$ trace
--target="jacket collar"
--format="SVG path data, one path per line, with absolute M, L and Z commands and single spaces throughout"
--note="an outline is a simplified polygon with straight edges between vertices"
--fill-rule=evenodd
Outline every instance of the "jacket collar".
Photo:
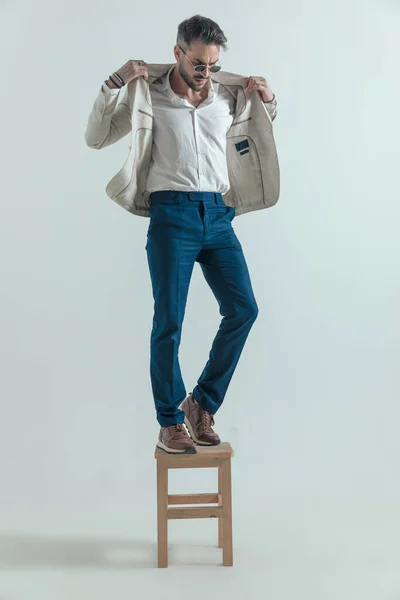
M 237 109 L 236 114 L 239 115 L 247 108 L 247 102 L 246 93 L 244 89 L 246 77 L 241 75 L 224 71 L 220 71 L 216 73 L 211 73 L 211 78 L 212 82 L 221 83 L 234 96 L 237 101 Z M 156 64 L 148 64 L 148 70 L 149 78 L 146 83 L 151 84 L 156 83 L 162 85 L 164 90 L 169 84 L 168 77 L 164 77 L 172 68 L 177 63 L 170 63 Z M 138 78 L 144 81 L 144 78 Z

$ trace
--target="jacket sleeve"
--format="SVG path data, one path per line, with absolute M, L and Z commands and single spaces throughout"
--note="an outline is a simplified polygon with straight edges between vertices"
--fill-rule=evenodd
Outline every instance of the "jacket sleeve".
M 270 116 L 272 121 L 276 118 L 277 114 L 277 102 L 275 98 L 272 102 L 264 102 L 264 104 Z
M 128 134 L 131 130 L 131 114 L 129 106 L 127 102 L 127 87 L 124 88 L 125 96 L 118 104 L 118 98 L 120 94 L 120 89 L 110 89 L 104 82 L 101 88 L 90 113 L 85 133 L 85 140 L 88 146 L 95 149 L 101 149 L 116 142 Z

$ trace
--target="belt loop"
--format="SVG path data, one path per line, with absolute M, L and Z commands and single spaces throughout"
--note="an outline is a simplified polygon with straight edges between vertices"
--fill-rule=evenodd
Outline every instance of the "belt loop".
M 214 192 L 214 200 L 215 204 L 218 204 L 218 201 L 217 194 L 218 193 Z

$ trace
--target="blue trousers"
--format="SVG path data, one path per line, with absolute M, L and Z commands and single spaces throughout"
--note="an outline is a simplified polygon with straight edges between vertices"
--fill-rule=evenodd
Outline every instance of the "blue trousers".
M 195 262 L 199 262 L 205 278 L 217 301 L 222 318 L 220 326 L 212 345 L 208 361 L 193 391 L 193 396 L 203 409 L 214 415 L 220 408 L 250 330 L 257 317 L 258 311 L 244 254 L 232 226 L 235 210 L 225 204 L 221 193 L 205 192 L 183 192 L 166 190 L 154 192 L 150 195 L 150 222 L 147 234 L 146 248 L 154 301 L 154 312 L 150 344 L 150 376 L 158 423 L 163 427 L 184 422 L 184 413 L 178 408 L 187 395 L 181 373 L 178 356 L 189 285 Z

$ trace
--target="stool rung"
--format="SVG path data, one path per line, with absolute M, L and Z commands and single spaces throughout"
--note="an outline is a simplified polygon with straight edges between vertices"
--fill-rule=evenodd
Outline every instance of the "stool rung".
M 214 507 L 208 507 L 170 508 L 167 509 L 167 519 L 188 519 L 211 518 L 219 518 L 223 517 L 223 507 L 213 506 Z
M 203 504 L 213 504 L 211 503 L 219 504 L 219 494 L 193 494 L 185 495 L 181 494 L 179 495 L 168 495 L 168 505 Z

